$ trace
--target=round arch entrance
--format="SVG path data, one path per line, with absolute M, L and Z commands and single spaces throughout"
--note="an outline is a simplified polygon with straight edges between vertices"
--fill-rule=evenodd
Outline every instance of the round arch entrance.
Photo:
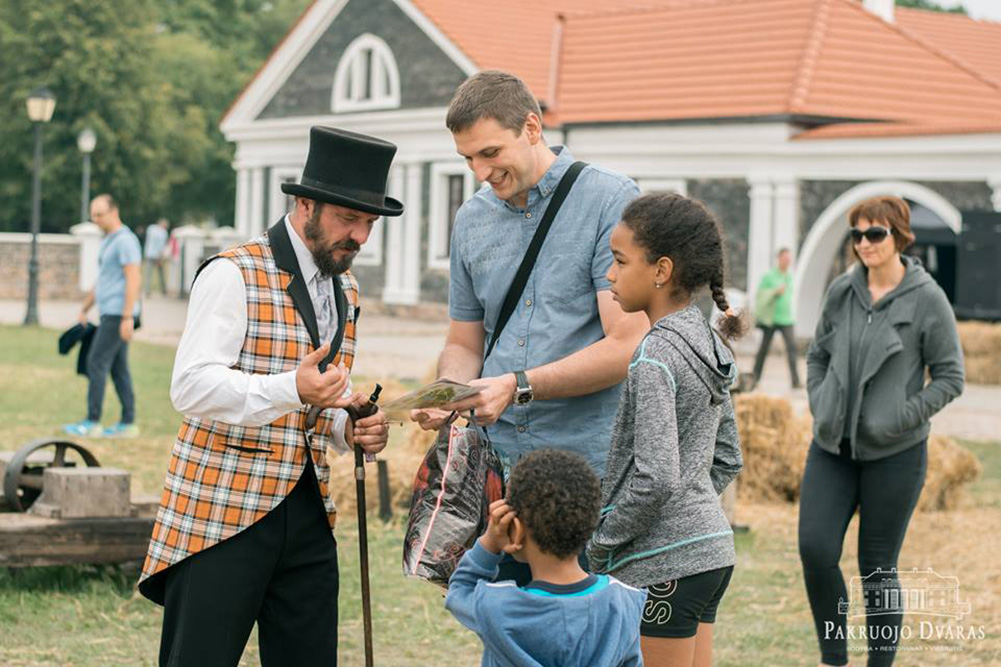
M 894 195 L 920 204 L 939 216 L 952 231 L 959 235 L 961 228 L 962 215 L 949 201 L 929 188 L 915 183 L 903 181 L 879 181 L 860 184 L 843 193 L 822 212 L 804 240 L 797 259 L 794 280 L 794 289 L 796 312 L 796 334 L 800 337 L 812 337 L 819 318 L 828 276 L 836 256 L 842 247 L 842 241 L 847 231 L 846 216 L 852 206 L 871 197 L 883 195 Z

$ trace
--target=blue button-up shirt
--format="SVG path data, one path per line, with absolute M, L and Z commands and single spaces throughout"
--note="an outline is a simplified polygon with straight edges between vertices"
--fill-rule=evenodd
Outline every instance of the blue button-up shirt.
M 611 288 L 605 276 L 612 262 L 609 238 L 625 207 L 640 191 L 630 178 L 591 164 L 582 171 L 554 221 L 518 305 L 486 363 L 481 375 L 491 377 L 542 366 L 566 357 L 604 338 L 597 302 L 597 292 Z M 484 321 L 487 343 L 491 340 L 505 295 L 557 185 L 574 160 L 568 149 L 554 146 L 557 159 L 536 185 L 529 190 L 526 207 L 520 209 L 498 198 L 489 185 L 485 185 L 457 211 L 451 240 L 449 317 L 459 321 Z M 512 405 L 488 431 L 495 447 L 515 461 L 530 450 L 552 447 L 576 452 L 585 457 L 600 476 L 603 472 L 619 395 L 619 385 L 591 394 L 564 399 L 535 401 L 526 406 Z

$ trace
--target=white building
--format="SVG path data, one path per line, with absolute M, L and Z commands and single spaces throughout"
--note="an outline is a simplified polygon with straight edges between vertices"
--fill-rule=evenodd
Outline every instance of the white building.
M 485 68 L 507 69 L 523 77 L 545 106 L 548 142 L 567 144 L 577 158 L 614 168 L 636 179 L 643 190 L 678 190 L 703 200 L 719 215 L 728 237 L 730 288 L 750 292 L 781 246 L 797 254 L 796 294 L 799 334 L 812 334 L 825 286 L 844 265 L 845 214 L 854 203 L 876 194 L 899 194 L 915 204 L 915 224 L 923 253 L 945 288 L 955 277 L 955 247 L 965 211 L 1001 210 L 1001 24 L 927 11 L 897 8 L 888 0 L 790 0 L 646 0 L 613 7 L 597 0 L 516 0 L 488 5 L 457 0 L 317 0 L 302 16 L 226 114 L 220 127 L 236 145 L 237 231 L 246 238 L 263 231 L 287 210 L 279 184 L 299 178 L 307 151 L 309 127 L 320 123 L 382 137 L 400 146 L 390 182 L 391 193 L 408 205 L 404 217 L 382 220 L 355 265 L 364 294 L 400 304 L 447 300 L 448 238 L 455 209 L 476 187 L 444 126 L 445 111 L 455 88 L 470 74 Z

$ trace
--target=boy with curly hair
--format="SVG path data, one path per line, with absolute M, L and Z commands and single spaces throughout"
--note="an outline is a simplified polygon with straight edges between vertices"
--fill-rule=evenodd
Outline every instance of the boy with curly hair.
M 511 473 L 507 498 L 491 504 L 488 530 L 463 557 L 450 582 L 445 605 L 461 623 L 478 634 L 484 645 L 483 666 L 640 666 L 639 624 L 647 592 L 626 585 L 611 576 L 587 574 L 578 560 L 598 522 L 600 511 L 600 483 L 584 458 L 563 450 L 539 450 L 522 457 Z M 513 581 L 494 582 L 504 553 L 530 566 L 533 580 L 522 588 Z

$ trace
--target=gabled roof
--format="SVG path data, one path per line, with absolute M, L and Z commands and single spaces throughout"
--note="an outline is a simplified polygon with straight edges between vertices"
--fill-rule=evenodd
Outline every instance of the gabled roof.
M 981 75 L 990 79 L 1001 86 L 1001 23 L 983 20 L 974 20 L 962 14 L 947 14 L 925 10 L 898 8 L 896 12 L 896 23 L 903 30 L 930 46 L 964 64 Z
M 992 122 L 1001 127 L 1001 87 L 961 62 L 940 53 L 863 9 L 860 3 L 849 0 L 706 0 L 683 7 L 655 8 L 567 18 L 558 87 L 558 115 L 563 123 L 664 120 L 776 115 L 836 119 L 878 120 L 915 123 Z
M 1001 24 L 976 21 L 963 16 L 897 8 L 897 23 L 888 24 L 864 9 L 859 0 L 625 0 L 613 4 L 603 0 L 507 0 L 502 3 L 478 3 L 465 0 L 394 0 L 441 34 L 452 54 L 480 69 L 497 68 L 515 72 L 551 110 L 548 122 L 593 123 L 781 117 L 811 125 L 837 124 L 803 133 L 800 138 L 1001 132 Z
M 561 14 L 572 12 L 594 12 L 608 9 L 609 0 L 509 0 L 493 3 L 474 2 L 467 0 L 410 0 L 429 18 L 466 54 L 482 69 L 502 69 L 515 73 L 525 81 L 537 98 L 550 103 L 549 92 L 554 32 Z M 692 4 L 692 0 L 615 0 L 618 7 L 670 6 L 683 6 Z

